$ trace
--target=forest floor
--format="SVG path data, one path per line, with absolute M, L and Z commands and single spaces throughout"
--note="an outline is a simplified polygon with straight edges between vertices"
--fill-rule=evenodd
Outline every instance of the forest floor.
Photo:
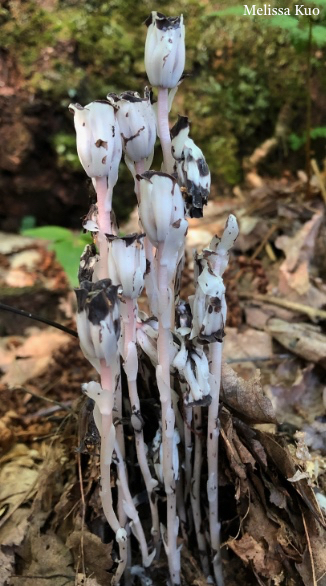
M 226 586 L 326 586 L 325 520 L 326 500 L 326 226 L 325 212 L 326 194 L 317 177 L 313 177 L 308 194 L 305 175 L 301 172 L 296 179 L 285 174 L 279 181 L 251 176 L 251 189 L 236 188 L 232 199 L 210 201 L 203 218 L 190 220 L 187 249 L 187 263 L 182 285 L 182 299 L 194 292 L 192 250 L 207 245 L 214 234 L 221 234 L 228 214 L 233 212 L 239 220 L 240 231 L 225 278 L 228 304 L 228 318 L 224 348 L 223 392 L 220 413 L 221 434 L 220 451 L 220 504 L 222 527 L 222 557 Z M 79 586 L 107 586 L 115 565 L 114 537 L 104 519 L 100 504 L 98 446 L 85 419 L 79 415 L 85 411 L 81 385 L 97 376 L 81 354 L 77 339 L 69 334 L 0 309 L 0 545 L 0 586 L 62 586 L 74 583 Z M 2 233 L 0 237 L 0 302 L 61 322 L 74 330 L 74 295 L 69 288 L 65 274 L 43 241 Z M 188 526 L 182 536 L 182 577 L 184 586 L 204 586 L 205 582 L 199 568 L 193 533 Z M 165 583 L 166 569 L 163 557 L 154 564 L 152 579 L 153 586 Z M 133 215 L 123 232 L 137 231 Z M 83 440 L 88 450 L 77 451 Z M 140 585 L 152 583 L 138 577 Z M 139 513 L 146 519 L 142 504 Z

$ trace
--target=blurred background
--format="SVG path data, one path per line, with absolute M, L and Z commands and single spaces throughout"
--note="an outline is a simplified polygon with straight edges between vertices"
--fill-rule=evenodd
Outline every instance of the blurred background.
M 147 82 L 143 60 L 146 29 L 143 23 L 152 9 L 159 9 L 169 15 L 185 14 L 188 75 L 178 91 L 171 117 L 172 122 L 180 112 L 188 115 L 192 123 L 192 136 L 204 152 L 213 175 L 213 197 L 230 196 L 235 185 L 242 183 L 251 167 L 255 165 L 263 176 L 276 177 L 294 174 L 304 166 L 308 148 L 322 170 L 325 151 L 326 123 L 326 82 L 325 51 L 326 41 L 326 0 L 304 3 L 309 7 L 319 6 L 320 15 L 295 18 L 294 1 L 284 0 L 281 6 L 291 8 L 292 16 L 244 17 L 244 7 L 235 1 L 213 3 L 206 0 L 162 0 L 158 7 L 147 0 L 136 3 L 132 0 L 0 0 L 0 190 L 1 196 L 0 229 L 11 233 L 26 227 L 52 224 L 79 229 L 81 217 L 88 211 L 90 189 L 76 153 L 73 120 L 67 109 L 70 102 L 78 102 L 84 105 L 93 100 L 104 98 L 108 92 L 130 89 L 142 92 Z M 115 191 L 114 205 L 118 218 L 123 222 L 135 203 L 132 180 L 124 167 Z M 262 144 L 264 156 L 250 158 Z M 256 7 L 263 6 L 264 2 L 256 2 Z

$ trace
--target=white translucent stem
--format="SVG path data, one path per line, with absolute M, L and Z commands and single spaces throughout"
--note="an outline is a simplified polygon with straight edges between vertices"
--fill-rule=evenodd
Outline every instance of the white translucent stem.
M 192 467 L 192 435 L 191 431 L 192 417 L 192 407 L 185 407 L 184 435 L 185 457 L 184 465 L 185 475 L 185 480 L 184 499 L 185 503 L 186 503 L 191 491 Z
M 122 419 L 122 391 L 121 384 L 120 361 L 120 357 L 117 353 L 116 361 L 114 365 L 115 373 L 114 372 L 115 390 L 115 415 L 118 420 L 118 424 L 116 426 L 116 438 L 119 445 L 120 449 L 123 459 L 125 458 L 125 445 L 124 432 L 122 424 L 120 423 Z M 118 516 L 121 526 L 125 527 L 127 523 L 127 516 L 124 510 L 123 503 L 123 495 L 122 491 L 120 487 L 118 487 Z M 128 538 L 128 542 L 130 543 L 130 538 Z
M 158 133 L 162 147 L 165 173 L 166 172 L 170 174 L 173 172 L 174 160 L 172 156 L 171 147 L 171 141 L 169 125 L 169 116 L 168 93 L 168 89 L 164 88 L 158 88 Z
M 146 454 L 147 450 L 147 446 L 145 445 L 143 431 L 139 431 L 135 430 L 135 443 L 138 462 L 145 484 L 148 495 L 148 498 L 151 511 L 152 523 L 152 528 L 151 532 L 155 546 L 157 545 L 160 539 L 160 527 L 157 503 L 157 497 L 154 488 L 157 483 L 151 475 Z M 124 325 L 124 358 L 126 359 L 128 355 L 128 348 L 130 343 L 136 344 L 136 323 L 137 301 L 126 297 L 122 316 Z M 129 397 L 132 411 L 135 411 L 141 414 L 139 397 L 137 387 L 137 382 L 136 377 L 127 374 Z M 138 372 L 138 360 L 136 369 Z
M 124 506 L 127 512 L 128 516 L 132 521 L 132 526 L 134 534 L 138 540 L 142 556 L 142 560 L 145 567 L 150 565 L 151 558 L 149 555 L 146 541 L 142 525 L 141 525 L 138 513 L 133 501 L 129 488 L 125 463 L 122 456 L 118 442 L 115 442 L 114 449 L 116 453 L 119 486 L 121 486 L 124 500 Z
M 218 342 L 210 344 L 210 355 L 212 380 L 211 391 L 212 401 L 209 407 L 208 412 L 207 446 L 208 472 L 207 490 L 209 506 L 209 520 L 211 547 L 213 552 L 213 564 L 215 579 L 218 586 L 223 586 L 224 584 L 222 569 L 220 549 L 220 525 L 218 515 L 218 450 L 219 428 L 218 413 L 221 376 L 222 344 Z
M 193 420 L 195 442 L 194 457 L 193 474 L 191 484 L 191 490 L 190 494 L 192 511 L 200 559 L 203 571 L 206 578 L 208 578 L 210 573 L 209 562 L 207 555 L 207 546 L 203 527 L 201 509 L 201 500 L 200 489 L 201 481 L 202 459 L 202 449 L 203 445 L 202 436 L 202 413 L 201 407 L 195 407 Z
M 97 219 L 99 230 L 97 237 L 97 243 L 99 250 L 98 273 L 99 278 L 102 279 L 107 278 L 108 274 L 107 264 L 108 266 L 108 246 L 105 234 L 111 234 L 112 232 L 111 218 L 112 200 L 112 190 L 108 184 L 108 177 L 95 178 L 95 187 L 97 195 L 98 218 Z
M 111 396 L 114 391 L 114 386 L 112 389 L 112 372 L 111 368 L 101 364 L 101 384 L 103 391 L 107 396 L 107 407 L 104 414 L 101 415 L 101 420 L 102 426 L 100 463 L 101 469 L 101 499 L 104 513 L 109 524 L 113 531 L 117 534 L 121 529 L 120 523 L 114 511 L 113 506 L 111 487 L 111 470 L 112 448 L 112 433 L 113 425 L 112 406 L 113 402 Z M 118 585 L 127 565 L 128 547 L 127 542 L 119 542 L 119 563 L 112 584 Z
M 180 584 L 180 552 L 177 547 L 177 537 L 178 519 L 176 513 L 176 485 L 174 475 L 173 458 L 174 415 L 170 384 L 170 362 L 169 351 L 171 334 L 169 328 L 163 326 L 163 321 L 162 317 L 167 311 L 169 304 L 168 277 L 167 266 L 160 262 L 162 254 L 163 245 L 159 243 L 158 252 L 158 288 L 160 300 L 158 339 L 157 343 L 159 368 L 163 383 L 162 390 L 160 388 L 160 395 L 162 414 L 162 433 L 163 455 L 163 475 L 167 500 L 167 540 L 166 549 L 168 560 L 171 581 L 173 586 Z

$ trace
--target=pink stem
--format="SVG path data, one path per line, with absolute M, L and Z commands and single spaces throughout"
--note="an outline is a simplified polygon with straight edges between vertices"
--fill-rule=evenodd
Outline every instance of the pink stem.
M 193 420 L 194 424 L 195 442 L 194 457 L 193 470 L 193 474 L 190 493 L 191 503 L 199 553 L 202 567 L 205 577 L 208 578 L 210 573 L 209 570 L 209 563 L 207 555 L 207 549 L 205 535 L 203 528 L 201 509 L 201 498 L 200 494 L 202 463 L 202 419 L 201 407 L 195 407 L 193 410 L 194 416 Z
M 218 452 L 219 430 L 219 421 L 218 417 L 221 380 L 222 354 L 222 342 L 211 343 L 209 348 L 211 368 L 210 369 L 213 381 L 211 391 L 212 401 L 209 407 L 208 412 L 207 445 L 208 471 L 207 491 L 209 504 L 209 521 L 211 545 L 214 554 L 213 561 L 214 574 L 217 586 L 224 586 L 221 557 L 220 544 L 220 537 L 221 525 L 219 521 L 218 510 Z M 217 256 L 213 267 L 214 273 L 221 274 L 221 264 L 219 256 Z M 222 298 L 222 311 L 224 322 L 226 322 L 226 307 L 225 298 Z
M 121 526 L 119 521 L 114 511 L 113 506 L 111 487 L 111 471 L 112 445 L 113 414 L 112 416 L 114 386 L 112 385 L 113 379 L 113 375 L 111 367 L 106 366 L 105 361 L 101 361 L 101 384 L 103 391 L 107 396 L 107 406 L 102 416 L 101 453 L 100 459 L 101 467 L 101 497 L 104 514 L 110 526 L 116 534 L 120 530 Z M 128 547 L 127 542 L 119 542 L 119 564 L 112 583 L 119 584 L 121 578 L 127 565 Z
M 162 379 L 166 386 L 167 394 L 161 395 L 162 423 L 163 463 L 163 476 L 165 484 L 165 490 L 167 497 L 167 541 L 168 561 L 171 580 L 173 586 L 180 584 L 180 574 L 179 570 L 180 564 L 180 553 L 177 548 L 177 533 L 178 521 L 176 513 L 176 484 L 173 473 L 173 439 L 174 425 L 172 430 L 168 422 L 173 406 L 170 388 L 170 364 L 169 351 L 171 334 L 169 328 L 164 327 L 162 321 L 161 314 L 166 312 L 169 303 L 168 294 L 168 283 L 167 266 L 160 263 L 164 244 L 159 244 L 157 256 L 158 278 L 158 287 L 160 298 L 159 324 L 157 345 L 158 351 L 158 361 L 161 368 Z
M 147 448 L 144 441 L 143 430 L 135 432 L 135 440 L 137 457 L 139 466 L 142 473 L 148 495 L 152 519 L 152 535 L 155 546 L 157 546 L 160 538 L 159 523 L 159 519 L 156 494 L 153 490 L 156 482 L 152 477 L 149 467 L 146 455 Z M 130 342 L 136 343 L 136 321 L 137 303 L 135 299 L 125 298 L 125 306 L 123 314 L 124 328 L 124 357 L 127 358 L 128 352 L 128 346 Z M 140 412 L 140 404 L 137 386 L 137 380 L 131 380 L 128 376 L 128 386 L 130 402 L 132 409 Z
M 108 177 L 97 177 L 95 181 L 96 186 L 98 213 L 98 220 L 99 232 L 97 238 L 97 242 L 99 250 L 98 275 L 100 279 L 108 278 L 108 246 L 105 234 L 111 234 L 112 232 L 111 216 L 112 202 L 112 190 L 108 185 Z
M 171 147 L 171 141 L 169 125 L 168 95 L 168 89 L 164 88 L 158 88 L 158 132 L 162 148 L 165 171 L 170 174 L 173 172 L 174 160 L 172 156 Z

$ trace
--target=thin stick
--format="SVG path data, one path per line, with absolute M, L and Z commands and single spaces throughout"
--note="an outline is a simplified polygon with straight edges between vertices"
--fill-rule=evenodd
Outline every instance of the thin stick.
M 307 525 L 303 511 L 302 513 L 302 518 L 304 526 L 307 541 L 307 545 L 309 553 L 311 565 L 312 574 L 313 582 L 313 586 L 317 586 L 316 575 L 314 563 L 312 548 Z
M 276 224 L 272 226 L 271 227 L 263 238 L 261 242 L 257 248 L 249 259 L 249 262 L 255 260 L 269 240 L 278 227 Z
M 326 311 L 324 310 L 318 309 L 301 304 L 293 302 L 283 299 L 277 297 L 259 294 L 245 293 L 243 292 L 238 294 L 241 299 L 250 299 L 256 301 L 260 301 L 269 304 L 276 305 L 282 307 L 301 313 L 306 314 L 313 322 L 317 319 L 326 319 Z
M 314 159 L 312 159 L 311 162 L 311 166 L 313 171 L 316 175 L 319 182 L 320 188 L 325 205 L 326 203 L 326 189 L 324 181 L 319 169 L 317 161 Z
M 44 323 L 71 335 L 77 338 L 79 337 L 76 331 L 56 322 L 36 315 L 30 312 L 23 310 L 1 303 L 0 304 L 0 309 L 14 313 L 30 319 Z

